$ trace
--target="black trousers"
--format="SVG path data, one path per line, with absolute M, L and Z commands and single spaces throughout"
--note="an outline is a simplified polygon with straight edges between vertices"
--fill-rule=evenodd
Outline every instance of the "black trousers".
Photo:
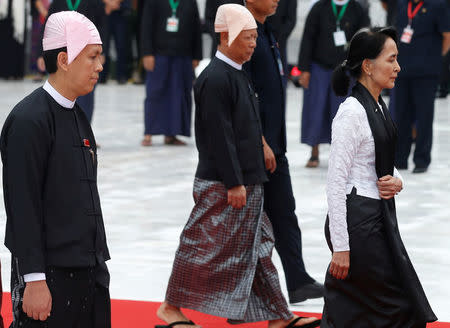
M 393 90 L 389 107 L 398 129 L 398 137 L 395 163 L 396 167 L 403 168 L 407 168 L 408 164 L 408 158 L 411 152 L 412 140 L 412 126 L 416 125 L 417 134 L 413 159 L 416 167 L 423 168 L 427 168 L 431 161 L 431 154 L 433 134 L 434 105 L 436 92 L 438 81 L 438 77 L 419 77 L 415 78 L 399 78 Z
M 103 71 L 101 74 L 105 81 L 109 73 L 111 60 L 110 49 L 111 38 L 114 38 L 115 48 L 117 56 L 116 65 L 116 80 L 127 79 L 128 75 L 128 51 L 129 41 L 128 37 L 129 33 L 128 18 L 124 12 L 125 11 L 113 11 L 107 18 L 107 23 L 105 36 L 103 42 L 104 52 L 106 55 L 106 60 Z
M 109 289 L 98 284 L 95 279 L 95 268 L 63 268 L 49 267 L 46 271 L 46 278 L 49 289 L 52 296 L 52 305 L 51 316 L 45 321 L 38 321 L 28 317 L 22 310 L 23 294 L 25 288 L 25 284 L 21 275 L 16 261 L 13 258 L 12 265 L 12 270 L 11 283 L 13 310 L 13 322 L 9 328 L 111 328 L 111 315 Z
M 275 238 L 275 247 L 281 259 L 286 278 L 287 287 L 288 291 L 293 291 L 305 285 L 315 281 L 306 272 L 302 256 L 302 241 L 301 232 L 295 212 L 295 201 L 292 189 L 288 160 L 284 154 L 277 156 L 277 169 L 273 174 L 269 174 L 269 181 L 264 184 L 264 208 L 272 224 Z

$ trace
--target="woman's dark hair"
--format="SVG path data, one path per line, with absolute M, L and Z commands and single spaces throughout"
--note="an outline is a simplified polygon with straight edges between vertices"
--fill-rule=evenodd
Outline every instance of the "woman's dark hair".
M 347 58 L 344 62 L 335 68 L 332 75 L 332 87 L 336 95 L 341 96 L 345 96 L 347 95 L 350 83 L 350 78 L 347 72 L 354 78 L 357 79 L 362 75 L 362 64 L 365 59 L 374 59 L 378 57 L 384 48 L 385 43 L 388 38 L 393 39 L 397 44 L 397 33 L 394 27 L 378 28 L 366 28 L 359 30 L 353 37 L 350 42 Z
M 46 71 L 50 74 L 56 73 L 57 69 L 58 69 L 57 64 L 57 58 L 59 53 L 62 52 L 66 52 L 67 54 L 67 49 L 68 48 L 65 47 L 61 48 L 44 51 L 43 54 L 43 58 L 45 63 L 46 69 Z

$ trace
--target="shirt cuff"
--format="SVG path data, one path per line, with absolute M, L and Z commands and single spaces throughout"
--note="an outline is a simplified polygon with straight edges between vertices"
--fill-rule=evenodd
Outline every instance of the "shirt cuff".
M 45 273 L 31 273 L 29 274 L 25 274 L 24 276 L 24 280 L 27 284 L 29 282 L 40 281 L 44 281 L 46 280 L 46 276 Z
M 402 188 L 404 188 L 404 180 L 401 174 L 400 173 L 397 169 L 397 168 L 394 167 L 394 172 L 393 176 L 396 178 L 399 178 L 402 182 Z

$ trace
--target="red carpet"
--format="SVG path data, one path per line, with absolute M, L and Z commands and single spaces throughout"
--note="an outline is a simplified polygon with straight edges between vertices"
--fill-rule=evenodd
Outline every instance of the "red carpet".
M 153 302 L 114 300 L 112 302 L 112 328 L 151 328 L 156 324 L 163 324 L 157 318 L 155 313 L 160 303 Z M 204 328 L 229 328 L 233 327 L 240 328 L 263 328 L 267 327 L 267 323 L 263 323 L 249 324 L 234 326 L 227 324 L 225 319 L 202 314 L 194 311 L 186 310 L 185 312 L 189 318 Z M 3 293 L 3 301 L 2 312 L 5 323 L 5 327 L 8 327 L 12 319 L 11 314 L 11 302 L 9 293 Z M 428 328 L 450 328 L 450 323 L 436 323 L 428 325 Z M 296 313 L 303 316 L 312 316 L 321 317 L 317 314 L 305 313 Z

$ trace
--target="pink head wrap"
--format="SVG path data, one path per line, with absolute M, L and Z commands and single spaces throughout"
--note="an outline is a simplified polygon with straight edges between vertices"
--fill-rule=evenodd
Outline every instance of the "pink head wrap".
M 102 44 L 102 42 L 98 31 L 94 24 L 87 18 L 83 15 L 74 11 L 63 11 L 50 15 L 45 26 L 43 41 L 43 50 L 45 51 L 67 47 L 68 59 L 68 64 L 70 64 L 88 44 Z
M 236 4 L 226 4 L 222 5 L 218 8 L 215 20 L 215 32 L 228 32 L 229 34 L 228 45 L 229 47 L 232 43 L 240 33 L 241 31 L 245 30 L 256 29 L 257 27 L 256 22 L 252 14 L 244 6 Z

